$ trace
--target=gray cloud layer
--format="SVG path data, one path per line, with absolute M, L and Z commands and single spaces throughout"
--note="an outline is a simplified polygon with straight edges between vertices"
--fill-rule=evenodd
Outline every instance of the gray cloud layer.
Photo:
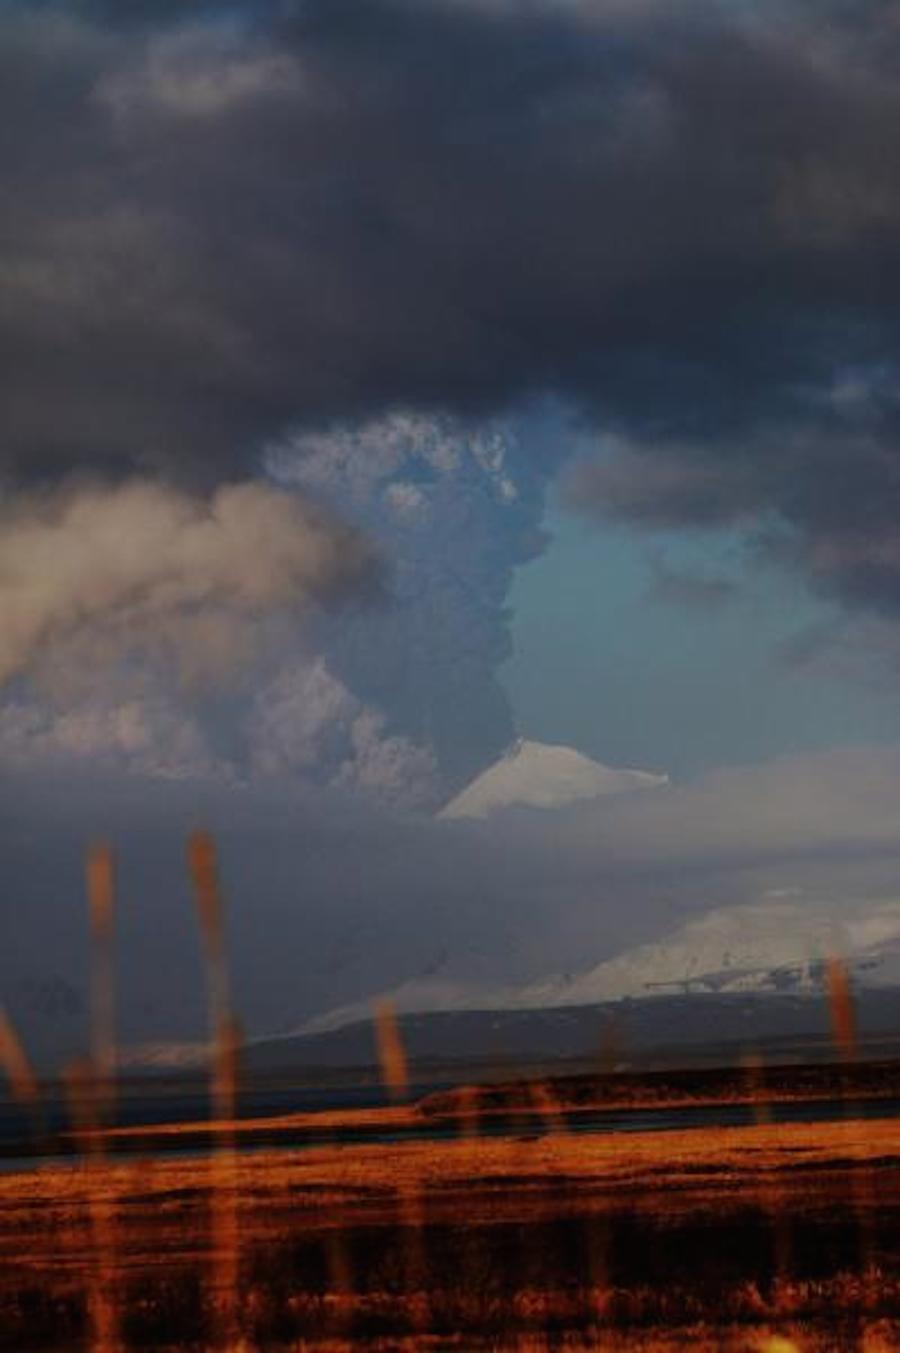
M 750 417 L 760 390 L 788 405 L 798 382 L 826 378 L 844 357 L 870 358 L 891 337 L 899 187 L 895 171 L 897 33 L 884 6 L 698 4 L 676 15 L 664 4 L 463 5 L 453 0 L 318 0 L 302 6 L 243 5 L 201 22 L 162 11 L 135 30 L 112 8 L 7 7 L 3 21 L 3 119 L 20 131 L 4 148 L 4 358 L 10 365 L 7 456 L 34 469 L 85 456 L 178 460 L 246 454 L 266 428 L 390 402 L 439 401 L 479 407 L 535 387 L 568 389 L 598 408 L 664 427 L 670 418 L 698 426 Z
M 755 900 L 772 890 L 801 889 L 798 905 L 826 900 L 852 920 L 853 906 L 896 895 L 900 790 L 900 755 L 896 749 L 860 748 L 718 773 L 692 784 L 584 805 L 560 814 L 515 811 L 486 823 L 405 821 L 372 812 L 337 796 L 307 794 L 282 782 L 240 791 L 201 781 L 162 784 L 93 775 L 61 781 L 38 775 L 0 775 L 0 837 L 5 943 L 0 954 L 0 984 L 31 1043 L 48 1056 L 74 1049 L 84 1032 L 83 1020 L 57 1013 L 50 997 L 62 987 L 84 993 L 86 919 L 81 887 L 83 841 L 108 834 L 120 851 L 123 1031 L 126 1039 L 202 1037 L 203 1002 L 197 938 L 183 862 L 183 836 L 200 821 L 212 826 L 220 841 L 239 1004 L 251 1034 L 272 1031 L 420 977 L 490 989 L 564 970 L 576 971 L 679 926 L 689 914 Z

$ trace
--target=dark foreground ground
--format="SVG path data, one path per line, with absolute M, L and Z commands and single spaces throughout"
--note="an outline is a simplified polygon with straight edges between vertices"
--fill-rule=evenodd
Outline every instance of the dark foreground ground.
M 614 1136 L 574 1136 L 548 1104 L 544 1124 L 507 1137 L 216 1154 L 211 1157 L 124 1158 L 0 1175 L 0 1346 L 15 1350 L 230 1349 L 735 1349 L 802 1350 L 900 1349 L 900 1122 L 789 1124 Z

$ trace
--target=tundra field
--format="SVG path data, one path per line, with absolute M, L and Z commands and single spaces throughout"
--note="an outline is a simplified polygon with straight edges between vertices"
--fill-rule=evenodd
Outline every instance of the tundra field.
M 875 1350 L 900 1347 L 900 1122 L 891 1118 L 633 1133 L 576 1133 L 550 1089 L 531 1087 L 532 1113 L 510 1121 L 504 1135 L 485 1137 L 457 1091 L 457 1136 L 444 1140 L 234 1150 L 238 1125 L 222 1125 L 218 1151 L 178 1155 L 179 1127 L 167 1129 L 175 1154 L 109 1155 L 116 1134 L 83 1135 L 84 1157 L 0 1175 L 0 1339 L 4 1348 L 23 1350 L 229 1349 L 568 1349 Z M 387 1132 L 415 1110 L 384 1110 Z M 243 1147 L 252 1144 L 257 1125 L 243 1124 Z

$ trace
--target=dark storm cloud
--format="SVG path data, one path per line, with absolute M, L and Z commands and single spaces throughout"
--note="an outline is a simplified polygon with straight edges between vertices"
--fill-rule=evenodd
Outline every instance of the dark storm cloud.
M 761 555 L 803 570 L 816 589 L 854 608 L 859 607 L 890 617 L 900 611 L 900 542 L 896 533 L 900 509 L 900 430 L 894 394 L 873 387 L 872 380 L 893 384 L 897 375 L 880 371 L 871 376 L 849 375 L 850 396 L 839 378 L 828 394 L 799 400 L 792 415 L 769 419 L 763 413 L 756 428 L 702 437 L 621 441 L 610 454 L 574 466 L 568 477 L 568 501 L 587 513 L 619 519 L 649 531 L 733 527 L 749 533 Z
M 824 380 L 848 351 L 879 349 L 894 329 L 899 94 L 890 70 L 899 35 L 875 6 L 826 27 L 821 7 L 695 5 L 678 17 L 661 5 L 463 3 L 459 0 L 316 0 L 301 6 L 158 7 L 86 5 L 8 8 L 2 21 L 3 221 L 2 243 L 5 456 L 18 470 L 51 471 L 85 462 L 209 463 L 221 474 L 289 420 L 326 418 L 401 402 L 479 409 L 543 387 L 569 392 L 606 417 L 656 432 L 703 430 L 756 418 L 760 396 L 776 408 L 801 380 Z
M 141 468 L 208 479 L 231 476 L 286 426 L 352 418 L 400 405 L 482 412 L 548 389 L 571 400 L 591 422 L 617 431 L 631 450 L 582 481 L 587 500 L 642 524 L 691 525 L 775 518 L 793 528 L 782 547 L 843 599 L 894 608 L 900 572 L 888 535 L 899 506 L 895 450 L 900 224 L 900 27 L 889 4 L 696 4 L 676 12 L 662 3 L 438 0 L 307 0 L 306 4 L 7 6 L 0 21 L 0 162 L 3 202 L 0 248 L 3 461 L 13 476 Z

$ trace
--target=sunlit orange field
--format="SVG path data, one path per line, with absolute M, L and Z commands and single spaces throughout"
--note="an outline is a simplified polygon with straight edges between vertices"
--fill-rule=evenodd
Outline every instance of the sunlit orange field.
M 257 1152 L 56 1166 L 0 1176 L 0 1324 L 4 1347 L 53 1349 L 106 1348 L 553 1348 L 900 1349 L 900 1271 L 897 1266 L 900 1122 L 876 1121 L 616 1135 L 571 1135 L 562 1121 L 519 1137 Z

